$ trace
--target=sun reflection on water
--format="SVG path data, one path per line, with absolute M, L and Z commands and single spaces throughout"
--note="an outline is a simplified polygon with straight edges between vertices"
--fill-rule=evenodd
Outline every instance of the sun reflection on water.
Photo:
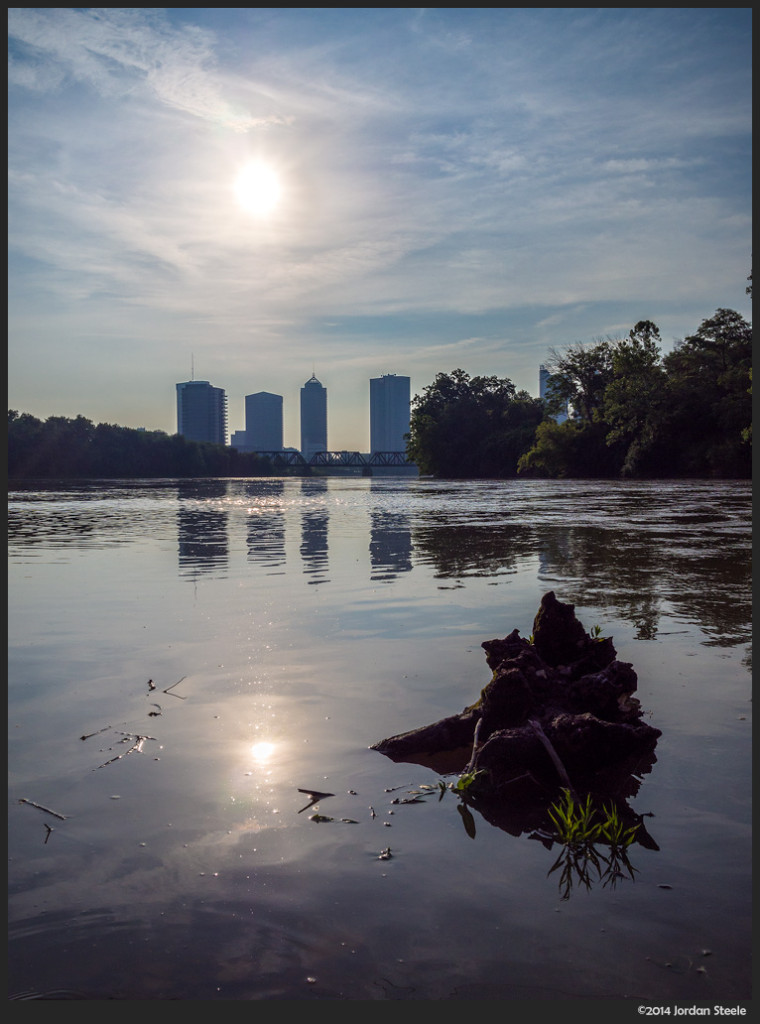
M 266 741 L 259 741 L 251 745 L 250 752 L 257 765 L 265 765 L 270 763 L 276 751 L 276 744 Z

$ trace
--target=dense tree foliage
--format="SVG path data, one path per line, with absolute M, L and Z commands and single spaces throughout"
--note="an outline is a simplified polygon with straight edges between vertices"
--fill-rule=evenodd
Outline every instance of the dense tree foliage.
M 10 410 L 8 416 L 8 475 L 12 478 L 139 478 L 267 475 L 270 471 L 268 463 L 253 454 L 244 454 L 226 446 L 188 441 L 180 435 L 168 435 L 161 431 L 145 431 L 102 423 L 97 425 L 80 415 L 73 419 L 52 416 L 43 422 L 30 414 Z
M 493 376 L 470 376 L 460 368 L 448 373 L 439 373 L 432 384 L 413 399 L 407 455 L 418 467 L 421 473 L 450 478 L 499 478 L 515 476 L 519 457 L 532 442 L 536 428 L 544 416 L 544 404 L 523 391 L 518 392 L 511 381 Z
M 748 478 L 751 474 L 751 325 L 733 310 L 720 309 L 671 352 L 661 356 L 659 329 L 650 321 L 639 321 L 624 339 L 599 341 L 589 348 L 576 344 L 561 354 L 552 354 L 553 392 L 569 402 L 574 415 L 562 425 L 547 419 L 537 430 L 535 443 L 519 460 L 520 473 L 551 477 L 607 476 Z
M 658 436 L 658 425 L 662 420 L 665 389 L 665 376 L 659 348 L 660 336 L 658 327 L 650 321 L 640 321 L 630 332 L 628 338 L 618 341 L 612 348 L 611 378 L 605 389 L 599 415 L 607 430 L 605 440 L 608 447 L 615 446 L 622 457 L 621 473 L 625 476 L 637 475 L 643 463 L 656 444 Z
M 518 391 L 510 380 L 493 377 L 471 377 L 461 369 L 439 374 L 413 401 L 407 453 L 423 473 L 448 478 L 506 478 L 519 474 L 551 478 L 678 477 L 711 478 L 747 478 L 751 477 L 752 326 L 732 310 L 720 309 L 663 357 L 659 328 L 651 320 L 638 321 L 626 337 L 601 339 L 589 345 L 576 344 L 550 354 L 551 396 L 545 402 Z M 570 418 L 558 423 L 558 413 L 569 406 Z
M 551 385 L 552 398 L 548 408 L 550 412 L 569 405 L 573 410 L 575 418 L 587 423 L 594 421 L 603 403 L 605 390 L 613 376 L 613 347 L 611 342 L 601 340 L 588 347 L 580 343 L 569 346 L 561 353 L 551 349 L 548 365 L 552 372 Z
M 685 475 L 748 476 L 751 451 L 746 432 L 751 423 L 751 382 L 752 328 L 737 312 L 720 308 L 714 316 L 704 321 L 694 335 L 688 337 L 663 359 L 668 383 L 665 431 L 678 455 L 677 462 Z

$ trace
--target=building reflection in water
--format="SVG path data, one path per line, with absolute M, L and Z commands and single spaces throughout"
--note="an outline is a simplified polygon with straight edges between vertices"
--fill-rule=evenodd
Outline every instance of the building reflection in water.
M 227 482 L 218 480 L 179 482 L 178 489 L 179 509 L 177 515 L 179 572 L 181 576 L 192 578 L 204 573 L 216 572 L 227 568 L 229 551 L 228 540 L 228 516 L 222 505 L 227 496 Z
M 285 516 L 283 510 L 284 484 L 281 480 L 246 483 L 245 493 L 249 506 L 247 511 L 246 534 L 248 561 L 257 563 L 270 570 L 280 570 L 279 575 L 286 561 L 285 532 Z M 270 571 L 268 575 L 276 574 Z
M 404 514 L 382 511 L 370 513 L 370 555 L 371 569 L 370 578 L 374 581 L 392 581 L 401 573 L 409 572 L 412 568 L 412 542 L 408 516 Z
M 328 568 L 328 531 L 329 513 L 326 505 L 322 504 L 315 507 L 307 508 L 301 513 L 301 540 L 300 551 L 304 574 L 310 577 L 308 584 L 317 584 L 330 581 L 325 574 Z M 302 492 L 304 499 L 311 501 L 326 495 L 327 487 L 326 480 L 302 480 Z

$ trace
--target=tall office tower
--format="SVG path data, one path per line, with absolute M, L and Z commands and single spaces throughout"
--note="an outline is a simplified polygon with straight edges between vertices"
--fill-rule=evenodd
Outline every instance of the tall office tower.
M 544 365 L 540 365 L 539 370 L 539 397 L 543 400 L 548 400 L 552 394 L 552 375 Z M 561 423 L 568 419 L 568 412 L 566 404 L 564 410 L 555 415 L 554 418 L 557 423 Z
M 177 432 L 188 440 L 202 442 L 209 442 L 223 445 L 227 443 L 227 398 L 224 390 L 213 386 L 207 381 L 193 381 L 176 384 L 177 396 Z
M 370 379 L 370 453 L 381 452 L 405 452 L 406 446 L 404 435 L 409 432 L 410 422 L 410 377 L 387 374 L 380 377 Z
M 300 400 L 301 435 L 301 454 L 307 461 L 317 452 L 327 450 L 327 395 L 326 390 L 313 374 L 301 389 Z
M 245 418 L 246 446 L 249 451 L 283 451 L 283 397 L 265 391 L 245 396 Z

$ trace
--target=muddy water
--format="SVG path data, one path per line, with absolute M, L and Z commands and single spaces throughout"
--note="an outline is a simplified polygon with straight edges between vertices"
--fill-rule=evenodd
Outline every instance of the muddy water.
M 425 480 L 332 478 L 307 480 L 108 482 L 23 487 L 10 492 L 9 709 L 10 996 L 16 999 L 393 1000 L 633 1000 L 686 1005 L 728 1004 L 750 998 L 751 679 L 750 674 L 750 485 L 742 483 L 433 482 Z M 454 793 L 430 787 L 453 780 L 416 765 L 395 764 L 368 748 L 374 741 L 462 710 L 490 678 L 480 643 L 519 628 L 527 637 L 541 596 L 549 589 L 574 606 L 583 624 L 612 636 L 620 659 L 633 663 L 647 720 L 662 730 L 654 764 L 633 801 L 658 849 L 630 848 L 634 875 L 561 888 L 555 848 L 491 825 L 475 813 L 467 829 Z M 313 806 L 302 790 L 331 793 Z M 416 789 L 420 801 L 393 804 Z

